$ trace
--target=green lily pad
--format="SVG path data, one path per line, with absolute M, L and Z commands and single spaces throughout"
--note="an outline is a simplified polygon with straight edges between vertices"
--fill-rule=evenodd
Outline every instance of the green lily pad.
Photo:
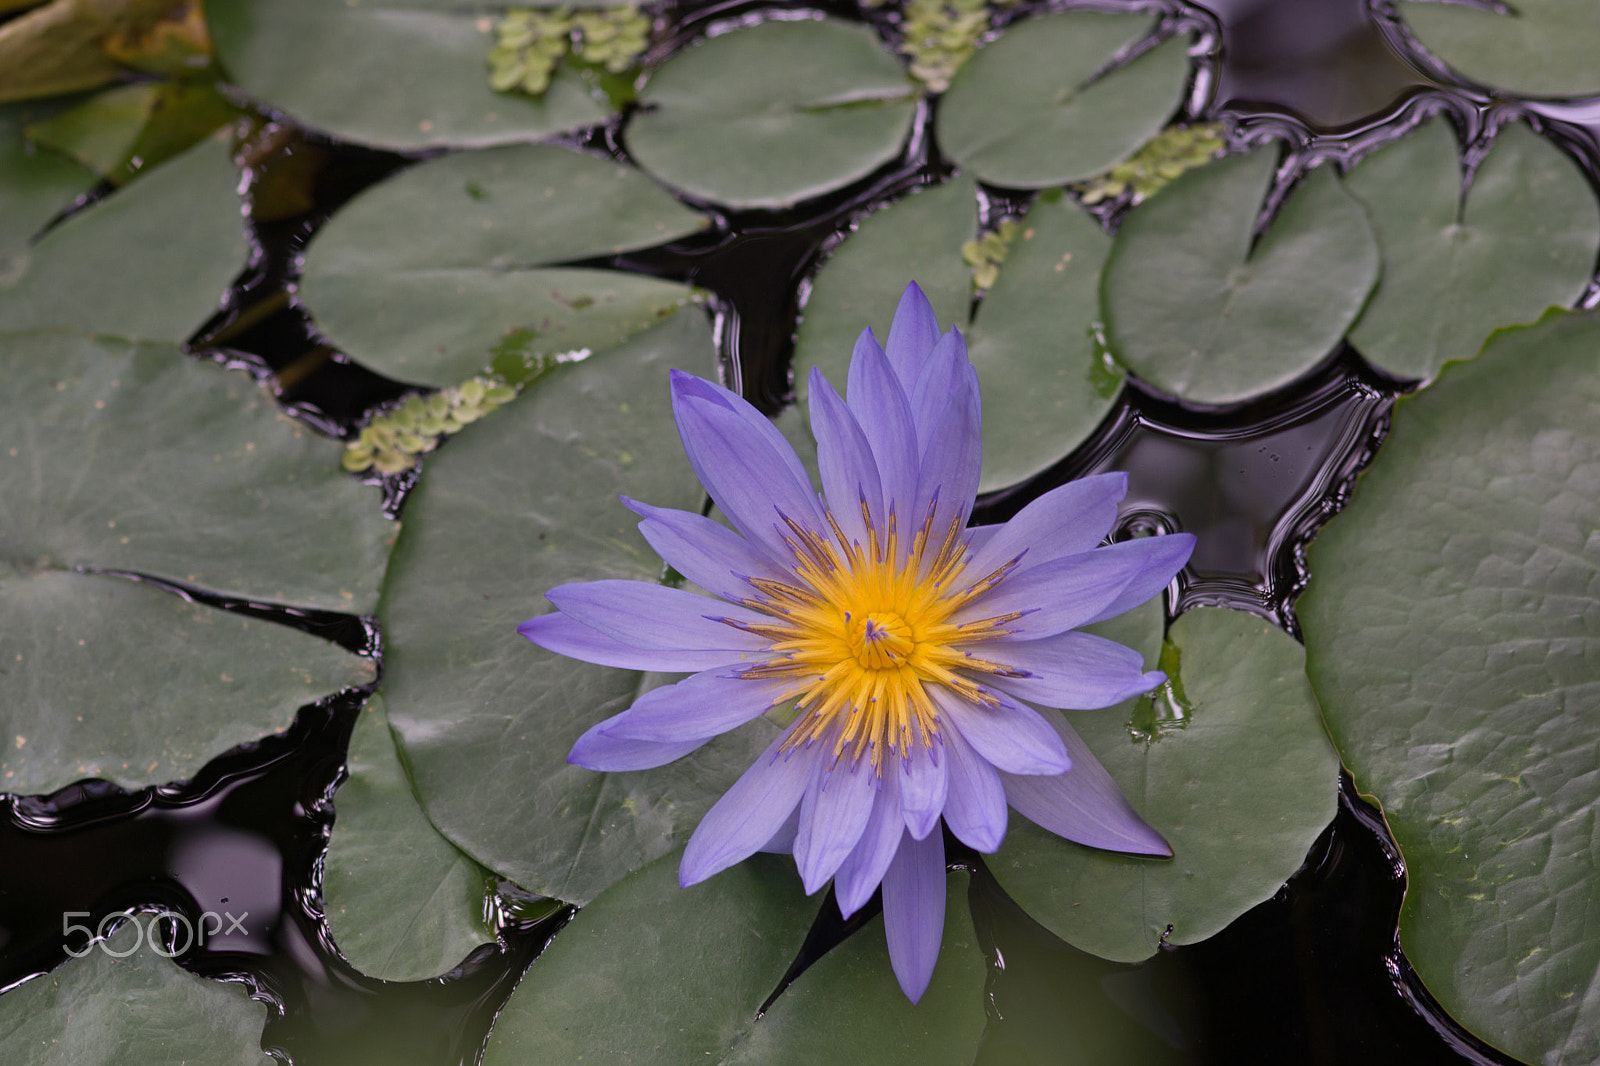
M 1600 878 L 1592 836 L 1593 813 L 1600 798 L 1593 755 L 1600 740 L 1600 348 L 1600 313 L 1551 313 L 1536 326 L 1497 332 L 1474 361 L 1447 366 L 1432 389 L 1399 402 L 1379 460 L 1361 477 L 1349 507 L 1320 533 L 1309 553 L 1312 584 L 1297 608 L 1306 635 L 1308 669 L 1336 743 L 1359 789 L 1380 802 L 1408 869 L 1408 889 L 1400 919 L 1400 943 L 1419 977 L 1450 1015 L 1481 1038 L 1522 1061 L 1550 1064 L 1594 1062 L 1600 1050 Z
M 129 156 L 162 91 L 161 82 L 145 81 L 115 87 L 94 95 L 79 105 L 43 121 L 31 124 L 28 130 L 30 139 L 77 160 L 102 177 L 121 165 Z
M 135 339 L 182 341 L 216 310 L 229 285 L 245 265 L 248 253 L 237 189 L 238 179 L 227 144 L 211 138 L 51 230 L 26 256 L 21 270 L 0 278 L 0 333 L 54 326 Z
M 324 902 L 330 929 L 342 955 L 363 973 L 387 981 L 415 981 L 435 977 L 455 967 L 479 945 L 494 942 L 495 936 L 485 917 L 490 884 L 489 873 L 437 834 L 418 805 L 394 745 L 381 697 L 374 697 L 364 710 L 351 736 L 346 763 L 348 776 L 335 795 L 336 820 L 324 866 Z
M 404 528 L 391 562 L 379 615 L 386 634 L 384 693 L 417 795 L 434 826 L 481 864 L 541 895 L 584 903 L 618 879 L 681 844 L 706 810 L 770 742 L 775 727 L 762 718 L 665 767 L 636 773 L 602 774 L 565 763 L 571 744 L 590 726 L 625 707 L 658 678 L 569 660 L 538 649 L 517 634 L 516 625 L 549 609 L 542 593 L 562 582 L 607 578 L 660 579 L 663 565 L 636 531 L 637 518 L 617 501 L 621 492 L 658 506 L 698 510 L 705 498 L 684 457 L 670 410 L 667 371 L 671 366 L 706 373 L 714 366 L 714 347 L 704 311 L 690 307 L 612 352 L 556 367 L 492 417 L 472 424 L 432 457 L 407 507 Z
M 496 1022 L 485 1053 L 484 1066 L 534 1062 L 724 1063 L 797 1064 L 836 1061 L 920 1064 L 971 1064 L 983 1027 L 984 962 L 970 924 L 964 872 L 950 874 L 944 943 L 931 985 L 918 1006 L 907 1002 L 890 969 L 881 919 L 875 919 L 804 972 L 759 1018 L 756 1012 L 781 980 L 803 942 L 819 903 L 805 898 L 791 860 L 761 854 L 688 889 L 677 888 L 678 854 L 672 854 L 620 882 L 577 916 L 524 978 Z
M 943 152 L 983 181 L 1000 186 L 1032 188 L 1081 180 L 1106 170 L 1132 154 L 1159 131 L 1180 103 L 1189 69 L 1186 40 L 1173 38 L 1103 77 L 1094 77 L 1115 55 L 1149 33 L 1154 23 L 1148 16 L 1075 11 L 1023 20 L 980 51 L 956 76 L 938 108 L 937 137 Z
M 669 61 L 649 78 L 639 95 L 646 109 L 632 117 L 624 136 L 631 154 L 646 171 L 695 197 L 733 208 L 778 208 L 842 187 L 896 158 L 906 140 L 914 113 L 917 88 L 869 28 L 832 19 L 770 21 L 710 38 Z
M 1419 3 L 1402 0 L 1397 10 L 1425 47 L 1467 78 L 1493 88 L 1529 96 L 1588 96 L 1600 91 L 1600 72 L 1593 59 L 1600 50 L 1600 17 L 1589 0 L 1521 0 L 1500 10 L 1457 3 Z
M 487 54 L 494 44 L 493 19 L 487 9 L 453 0 L 365 0 L 355 4 L 322 0 L 207 0 L 206 15 L 219 60 L 237 86 L 261 102 L 288 112 L 297 122 L 352 142 L 406 150 L 443 145 L 474 147 L 534 140 L 606 121 L 610 110 L 595 101 L 577 75 L 560 72 L 540 97 L 496 93 L 489 87 Z
M 1384 274 L 1375 296 L 1350 334 L 1351 342 L 1374 364 L 1402 377 L 1431 378 L 1448 360 L 1471 358 L 1494 327 L 1534 321 L 1550 305 L 1570 306 L 1581 295 L 1592 275 L 1600 234 L 1600 208 L 1585 176 L 1564 153 L 1520 123 L 1505 127 L 1475 172 L 1463 206 L 1462 170 L 1448 122 L 1436 118 L 1408 137 L 1382 149 L 1361 164 L 1347 180 L 1348 190 L 1367 205 L 1383 251 Z
M 242 985 L 208 980 L 190 974 L 161 956 L 165 949 L 142 943 L 153 919 L 141 916 L 125 924 L 106 940 L 90 946 L 87 954 L 0 996 L 0 1058 L 13 1066 L 121 1066 L 133 1063 L 168 1063 L 195 1066 L 269 1066 L 274 1060 L 259 1048 L 268 1007 L 250 999 Z
M 297 708 L 339 688 L 371 682 L 373 664 L 293 629 L 195 605 L 148 585 L 76 571 L 87 568 L 141 573 L 252 600 L 356 611 L 372 609 L 393 523 L 381 518 L 373 490 L 336 473 L 337 446 L 279 415 L 272 398 L 242 374 L 194 362 L 173 347 L 43 332 L 0 336 L 0 567 L 0 667 L 7 742 L 0 757 L 6 792 L 46 792 L 92 775 L 130 786 L 191 776 L 211 755 L 290 725 Z
M 1074 946 L 1112 960 L 1130 962 L 1150 957 L 1162 943 L 1177 945 L 1201 942 L 1274 893 L 1302 863 L 1308 850 L 1336 813 L 1339 765 L 1303 672 L 1303 652 L 1294 639 L 1256 616 L 1219 608 L 1195 608 L 1174 622 L 1160 663 L 1180 682 L 1135 705 L 1065 716 L 1143 817 L 1166 837 L 1175 852 L 1171 860 L 1139 858 L 1072 844 L 1015 816 L 1000 850 L 989 862 L 997 880 L 1033 918 Z M 1134 614 L 1122 624 L 1138 628 L 1142 621 Z
M 694 290 L 684 285 L 617 271 L 549 268 L 548 264 L 597 257 L 664 243 L 702 229 L 707 222 L 633 169 L 555 146 L 515 146 L 459 154 L 420 164 L 369 190 L 334 217 L 309 248 L 300 292 L 322 330 L 338 346 L 368 367 L 400 380 L 440 386 L 456 385 L 488 367 L 501 352 L 531 362 L 560 353 L 611 348 L 691 301 Z
M 46 106 L 27 104 L 0 105 L 0 291 L 25 269 L 28 243 L 46 224 L 92 184 L 92 176 L 75 163 L 30 144 L 24 137 L 25 126 L 51 114 L 55 109 Z
M 1113 353 L 1131 370 L 1157 387 L 1193 403 L 1235 403 L 1288 384 L 1327 355 L 1358 316 L 1379 274 L 1379 251 L 1364 209 L 1341 186 L 1329 167 L 1313 169 L 1287 199 L 1259 241 L 1251 235 L 1276 168 L 1276 148 L 1266 147 L 1186 172 L 1126 217 L 1102 275 L 1102 303 Z
M 942 325 L 961 328 L 980 381 L 989 417 L 984 420 L 982 491 L 1017 482 L 1051 465 L 1087 438 L 1113 405 L 1124 374 L 1101 357 L 1092 333 L 1099 311 L 1099 275 L 1111 242 L 1092 219 L 1059 193 L 1042 195 L 1025 216 L 999 274 L 968 325 L 973 275 L 961 256 L 961 246 L 976 230 L 975 184 L 968 177 L 905 198 L 867 218 L 819 270 L 800 327 L 795 356 L 795 381 L 803 403 L 810 366 L 820 366 L 836 388 L 842 389 L 854 341 L 864 327 L 872 326 L 881 343 L 887 336 L 886 310 L 894 307 L 907 281 L 915 279 L 928 297 Z

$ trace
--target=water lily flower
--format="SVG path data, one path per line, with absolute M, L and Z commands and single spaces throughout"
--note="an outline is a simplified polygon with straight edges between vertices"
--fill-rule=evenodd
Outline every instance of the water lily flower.
M 926 297 L 914 284 L 905 291 L 883 348 L 868 329 L 856 341 L 844 399 L 815 368 L 809 380 L 810 412 L 822 485 L 820 496 L 793 450 L 767 419 L 734 393 L 690 374 L 671 374 L 672 409 L 692 468 L 733 529 L 701 515 L 625 499 L 650 547 L 683 576 L 720 600 L 648 582 L 609 580 L 562 585 L 546 593 L 558 610 L 522 624 L 519 632 L 546 649 L 586 661 L 638 670 L 693 672 L 687 679 L 652 690 L 578 739 L 568 761 L 599 771 L 630 771 L 660 766 L 775 708 L 795 707 L 796 716 L 696 827 L 681 860 L 680 883 L 690 886 L 762 850 L 792 851 L 807 894 L 831 881 L 846 918 L 868 902 L 880 885 L 890 959 L 904 994 L 916 1002 L 930 981 L 943 933 L 947 866 L 941 820 L 955 838 L 980 852 L 995 852 L 1007 831 L 1008 806 L 1061 837 L 1091 846 L 1152 855 L 1171 855 L 1057 710 L 1108 707 L 1164 681 L 1129 648 L 1077 629 L 1125 612 L 1163 591 L 1192 553 L 1192 535 L 1172 534 L 1100 546 L 1114 523 L 1127 476 L 1109 473 L 1072 482 L 1040 496 L 1005 524 L 969 528 L 981 456 L 979 384 L 958 331 L 941 332 Z

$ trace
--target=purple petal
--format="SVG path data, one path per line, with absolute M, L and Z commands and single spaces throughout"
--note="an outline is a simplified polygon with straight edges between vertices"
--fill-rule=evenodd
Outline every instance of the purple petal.
M 782 829 L 799 802 L 813 769 L 814 754 L 802 748 L 781 753 L 780 747 L 790 731 L 783 732 L 709 811 L 692 834 L 680 864 L 680 886 L 689 887 L 747 858 L 768 843 Z
M 884 773 L 880 780 L 878 797 L 859 841 L 835 873 L 835 893 L 842 917 L 848 918 L 869 900 L 883 878 L 900 845 L 900 840 L 906 833 L 900 802 L 897 773 Z
M 948 763 L 948 795 L 945 803 L 944 820 L 956 837 L 980 852 L 991 853 L 997 850 L 1004 838 L 1007 820 L 1006 792 L 996 769 L 968 745 L 958 727 L 943 730 Z
M 714 595 L 738 603 L 752 596 L 752 587 L 746 579 L 750 577 L 780 578 L 781 572 L 771 557 L 732 530 L 709 518 L 692 512 L 652 506 L 622 496 L 622 503 L 644 519 L 638 524 L 641 534 L 662 559 L 690 581 Z
M 1161 536 L 1141 538 L 1101 550 L 1137 545 L 1129 548 L 1130 553 L 1142 555 L 1143 561 L 1142 569 L 1114 600 L 1099 611 L 1086 625 L 1125 613 L 1162 592 L 1186 564 L 1192 553 L 1195 543 L 1195 535 L 1187 533 L 1173 533 Z
M 651 769 L 676 760 L 702 746 L 710 738 L 703 738 L 673 743 L 665 743 L 613 737 L 605 733 L 605 728 L 618 720 L 620 715 L 605 720 L 585 732 L 575 743 L 567 757 L 567 762 L 592 770 L 606 772 L 619 772 Z
M 886 347 L 888 361 L 907 394 L 911 393 L 921 375 L 925 362 L 939 338 L 938 322 L 930 303 L 920 287 L 913 282 L 904 290 L 891 324 Z
M 858 343 L 850 366 L 847 387 L 847 404 L 867 438 L 877 464 L 886 508 L 897 512 L 900 523 L 908 523 L 914 516 L 908 514 L 915 504 L 920 456 L 917 447 L 917 437 L 907 398 L 886 357 L 875 346 Z M 908 539 L 910 530 L 902 528 L 902 544 Z
M 933 554 L 953 525 L 958 530 L 964 528 L 978 489 L 982 455 L 979 404 L 975 372 L 969 365 L 960 376 L 969 382 L 952 396 L 943 410 L 939 429 L 921 457 L 918 496 L 913 518 L 917 525 L 928 522 Z M 930 505 L 934 512 L 928 517 Z
M 727 667 L 705 671 L 671 685 L 658 687 L 640 696 L 630 708 L 608 721 L 602 732 L 611 737 L 658 742 L 678 742 L 711 737 L 735 728 L 759 716 L 776 704 L 788 686 L 786 682 L 745 680 L 731 675 Z
M 1059 774 L 1071 769 L 1072 762 L 1059 736 L 1038 712 L 1000 693 L 993 693 L 1000 702 L 994 707 L 976 706 L 941 688 L 933 688 L 942 715 L 952 721 L 972 751 L 997 769 L 1014 774 Z
M 1071 709 L 1094 709 L 1106 707 L 1151 690 L 1166 679 L 1161 671 L 1144 672 L 1141 654 L 1113 641 L 1089 633 L 1067 632 L 1033 641 L 996 641 L 982 645 L 981 657 L 1025 673 L 1019 677 L 995 676 L 991 684 L 1025 700 L 1051 707 Z
M 818 464 L 823 490 L 829 509 L 849 538 L 863 545 L 867 543 L 867 530 L 860 506 L 864 500 L 876 522 L 882 525 L 886 516 L 879 473 L 868 439 L 852 413 L 817 367 L 813 367 L 810 374 L 809 403 L 812 428 L 817 444 Z
M 549 590 L 545 597 L 569 617 L 625 644 L 651 650 L 704 649 L 736 649 L 726 663 L 767 648 L 770 642 L 726 623 L 723 618 L 748 624 L 766 623 L 766 616 L 732 604 L 649 582 L 610 579 L 561 585 Z
M 917 430 L 919 452 L 925 454 L 942 423 L 942 417 L 952 395 L 967 388 L 966 379 L 970 364 L 964 339 L 958 330 L 952 328 L 937 340 L 913 386 L 906 387 L 914 421 Z
M 878 799 L 876 779 L 866 759 L 853 767 L 846 756 L 830 767 L 831 753 L 825 752 L 816 760 L 817 769 L 801 800 L 799 825 L 794 844 L 794 854 L 806 893 L 812 894 L 828 881 L 858 843 Z M 831 749 L 831 743 L 825 740 L 822 745 Z
M 797 805 L 792 811 L 782 827 L 764 844 L 758 850 L 765 853 L 788 855 L 792 854 L 793 846 L 798 830 L 799 816 L 799 809 Z
M 908 835 L 903 837 L 900 846 L 883 879 L 883 912 L 886 937 L 892 966 L 902 990 L 914 1004 L 919 1000 L 928 986 L 938 956 L 944 928 L 947 876 L 942 835 L 934 832 L 921 842 Z
M 946 757 L 941 739 L 935 738 L 932 749 L 924 749 L 918 741 L 911 744 L 909 758 L 890 756 L 897 775 L 902 809 L 907 829 L 918 840 L 926 838 L 938 825 L 947 797 Z
M 1117 516 L 1118 504 L 1127 493 L 1127 475 L 1119 471 L 1070 481 L 1033 500 L 1000 528 L 975 555 L 967 570 L 975 578 L 982 578 L 1020 554 L 1022 558 L 1017 572 L 1069 555 L 1093 550 L 1111 530 Z
M 1004 633 L 989 640 L 1034 640 L 1080 626 L 1098 617 L 1145 568 L 1146 551 L 1129 547 L 1146 541 L 1131 541 L 1055 560 L 1031 570 L 1024 581 L 1009 576 L 952 616 L 952 620 L 962 625 L 1017 612 L 1021 616 L 1003 624 Z M 990 645 L 987 641 L 965 649 L 980 657 Z
M 707 401 L 723 407 L 739 416 L 753 433 L 771 449 L 792 479 L 809 487 L 809 477 L 793 448 L 773 423 L 739 395 L 713 382 L 674 369 L 669 371 L 669 380 L 675 395 L 681 392 L 686 397 Z
M 745 537 L 765 547 L 777 559 L 788 559 L 791 553 L 785 542 L 783 515 L 821 532 L 827 529 L 815 495 L 790 446 L 779 437 L 776 445 L 768 438 L 777 432 L 755 409 L 725 390 L 710 400 L 702 395 L 705 388 L 717 388 L 697 378 L 674 372 L 673 406 L 682 443 L 697 477 L 733 525 Z M 735 410 L 719 401 L 732 399 L 742 406 Z M 678 387 L 683 380 L 697 384 Z
M 522 623 L 517 631 L 537 645 L 557 654 L 587 662 L 633 670 L 651 670 L 667 672 L 688 672 L 728 666 L 749 657 L 749 652 L 736 649 L 642 649 L 625 644 L 559 612 L 553 612 Z
M 1002 775 L 1007 799 L 1019 813 L 1046 830 L 1078 843 L 1103 849 L 1169 857 L 1173 851 L 1160 834 L 1141 819 L 1110 775 L 1060 713 L 1047 710 L 1043 716 L 1059 734 L 1074 763 L 1073 770 L 1057 776 L 1022 776 Z

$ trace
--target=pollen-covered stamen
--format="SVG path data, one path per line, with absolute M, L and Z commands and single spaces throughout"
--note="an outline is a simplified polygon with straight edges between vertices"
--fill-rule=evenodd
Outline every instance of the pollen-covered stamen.
M 919 528 L 902 549 L 896 513 L 890 508 L 881 532 L 864 500 L 861 504 L 866 544 L 850 539 L 834 516 L 827 515 L 830 536 L 781 514 L 783 539 L 792 556 L 792 571 L 786 578 L 749 578 L 754 594 L 742 604 L 766 617 L 759 622 L 723 618 L 727 624 L 767 640 L 766 659 L 742 669 L 741 678 L 782 682 L 778 703 L 795 701 L 802 713 L 786 742 L 788 748 L 826 741 L 834 760 L 870 758 L 872 770 L 881 774 L 892 752 L 906 758 L 913 749 L 933 749 L 943 726 L 929 686 L 943 686 L 963 702 L 979 708 L 996 706 L 998 698 L 974 679 L 974 675 L 1009 676 L 1015 671 L 971 653 L 970 645 L 1002 635 L 1020 611 L 957 623 L 951 616 L 1003 581 L 1018 566 L 1019 556 L 973 583 L 962 579 L 970 554 L 959 516 L 941 531 L 933 528 L 938 499 L 932 501 Z

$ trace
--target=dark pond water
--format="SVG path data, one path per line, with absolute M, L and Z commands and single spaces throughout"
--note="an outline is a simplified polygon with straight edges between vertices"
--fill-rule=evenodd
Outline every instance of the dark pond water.
M 273 1006 L 263 1045 L 302 1066 L 473 1063 L 497 1008 L 571 910 L 502 891 L 502 937 L 442 980 L 392 985 L 362 977 L 340 959 L 320 915 L 319 869 L 359 693 L 303 708 L 291 730 L 215 759 L 194 781 L 131 794 L 91 781 L 49 797 L 7 798 L 0 841 L 0 989 L 63 962 L 62 912 L 88 911 L 90 924 L 133 907 L 227 914 L 238 922 L 178 956 L 193 972 L 242 980 Z M 1345 782 L 1339 814 L 1287 886 L 1214 938 L 1129 967 L 1086 956 L 1048 934 L 1007 899 L 972 853 L 952 853 L 973 871 L 972 902 L 981 940 L 997 963 L 990 984 L 992 1027 L 978 1061 L 986 1066 L 1026 1063 L 1507 1063 L 1449 1021 L 1415 980 L 1398 948 L 1395 927 L 1405 875 L 1378 817 Z M 982 500 L 977 521 L 997 521 L 1056 483 L 1097 470 L 1127 469 L 1132 483 L 1124 526 L 1183 528 L 1201 536 L 1175 607 L 1217 603 L 1259 612 L 1294 632 L 1293 601 L 1304 581 L 1300 551 L 1381 443 L 1390 406 L 1407 384 L 1385 379 L 1345 346 L 1284 392 L 1234 409 L 1191 409 L 1133 385 L 1093 439 L 1037 479 Z M 1440 108 L 1470 135 L 1509 103 L 1445 85 L 1446 74 L 1416 55 L 1397 25 L 1359 0 L 1208 0 L 1204 8 L 1171 12 L 1209 51 L 1190 96 L 1189 117 L 1230 117 L 1242 142 L 1281 137 L 1299 154 L 1350 158 Z M 284 405 L 323 429 L 346 434 L 365 411 L 405 390 L 350 363 L 322 342 L 286 292 L 307 238 L 343 201 L 410 160 L 324 141 L 284 128 L 259 136 L 250 154 L 250 194 L 258 253 L 217 317 L 196 335 L 195 348 L 275 375 Z M 787 400 L 789 356 L 807 276 L 856 215 L 950 172 L 929 141 L 926 109 L 906 157 L 844 192 L 788 211 L 724 216 L 707 235 L 605 263 L 691 281 L 710 289 L 728 376 L 770 412 Z M 367 620 L 220 603 L 314 631 L 381 661 L 381 638 Z M 1539 120 L 1595 174 L 1600 106 L 1543 107 Z M 692 38 L 711 21 L 758 11 L 756 4 L 669 4 L 667 49 Z M 871 916 L 842 923 L 828 899 L 791 976 Z M 582 147 L 623 155 L 614 127 L 582 140 Z M 990 210 L 1013 213 L 1028 199 L 992 190 Z M 386 485 L 392 506 L 403 506 L 405 479 Z M 854 5 L 827 5 L 831 13 L 861 18 Z

